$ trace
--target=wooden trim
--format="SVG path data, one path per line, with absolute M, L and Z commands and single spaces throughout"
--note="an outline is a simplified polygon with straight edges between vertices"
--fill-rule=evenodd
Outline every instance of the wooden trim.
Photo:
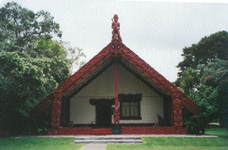
M 96 105 L 102 103 L 103 104 L 104 103 L 112 105 L 116 104 L 115 103 L 115 99 L 114 98 L 110 99 L 105 98 L 101 99 L 90 99 L 89 101 L 91 105 Z
M 118 98 L 119 100 L 118 95 L 119 97 L 118 92 L 118 67 L 116 62 L 115 64 L 114 70 L 115 74 L 115 109 L 114 120 L 114 124 L 117 124 L 115 123 L 119 124 L 119 118 L 120 120 L 119 116 L 120 112 L 119 114 L 119 107 L 118 109 L 119 106 L 118 101 L 119 103 Z M 115 49 L 115 53 L 117 57 L 117 49 Z
M 142 117 L 141 116 L 133 117 L 123 117 L 123 116 L 119 119 L 122 120 L 142 120 Z
M 129 102 L 127 101 L 134 102 L 140 102 L 142 98 L 142 94 L 125 94 L 127 95 L 123 94 L 119 94 L 119 101 L 122 102 Z

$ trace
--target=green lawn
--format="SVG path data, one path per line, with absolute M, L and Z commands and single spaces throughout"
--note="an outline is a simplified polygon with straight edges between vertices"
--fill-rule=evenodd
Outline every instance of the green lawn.
M 108 145 L 106 150 L 228 150 L 228 130 L 214 127 L 207 130 L 205 134 L 210 134 L 220 136 L 217 138 L 189 138 L 175 137 L 177 138 L 169 137 L 156 137 L 148 138 L 150 137 L 143 138 L 143 144 L 136 144 L 128 145 L 122 144 L 124 145 L 118 144 Z M 79 150 L 83 145 L 78 145 L 74 144 L 75 138 L 17 138 L 13 137 L 11 138 L 0 138 L 0 150 Z
M 143 138 L 143 144 L 129 145 L 109 145 L 107 146 L 107 150 L 157 150 L 228 150 L 228 130 L 214 127 L 209 129 L 206 132 L 206 134 L 210 134 L 220 136 L 217 138 L 190 138 L 174 137 L 176 138 L 170 137 L 155 137 L 151 138 L 149 137 Z
M 48 138 L 6 138 L 0 139 L 0 150 L 78 150 L 84 145 L 78 145 L 74 144 L 75 138 L 50 138 L 46 137 Z

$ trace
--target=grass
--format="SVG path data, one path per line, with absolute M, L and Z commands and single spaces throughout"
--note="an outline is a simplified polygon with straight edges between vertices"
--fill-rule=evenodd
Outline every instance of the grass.
M 122 144 L 111 144 L 107 146 L 106 150 L 184 150 L 218 150 L 228 150 L 228 130 L 220 128 L 215 125 L 211 125 L 214 127 L 209 128 L 206 132 L 206 134 L 217 135 L 219 138 L 201 138 L 185 137 L 187 138 L 179 137 L 147 137 L 143 138 L 143 144 L 134 144 L 130 145 Z M 85 145 L 78 145 L 74 144 L 75 138 L 59 138 L 61 137 L 55 138 L 18 138 L 13 137 L 9 138 L 0 138 L 0 150 L 78 150 Z
M 75 138 L 48 138 L 50 137 L 44 138 L 15 138 L 10 137 L 12 138 L 0 138 L 0 150 L 78 150 L 84 145 L 78 145 L 74 144 Z
M 206 131 L 206 134 L 216 135 L 219 137 L 217 138 L 203 138 L 183 137 L 174 137 L 176 138 L 170 137 L 147 137 L 143 138 L 143 144 L 129 145 L 120 144 L 116 145 L 109 145 L 107 146 L 107 150 L 120 150 L 118 149 L 125 150 L 184 150 L 212 150 L 228 150 L 228 130 L 226 129 L 219 128 L 215 126 L 213 126 Z

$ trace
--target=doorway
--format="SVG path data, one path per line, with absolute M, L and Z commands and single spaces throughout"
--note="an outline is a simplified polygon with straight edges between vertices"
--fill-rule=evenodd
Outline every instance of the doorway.
M 111 112 L 111 104 L 107 103 L 98 103 L 96 106 L 96 127 L 99 128 L 110 128 L 111 126 L 112 120 L 111 115 L 112 117 Z
M 111 99 L 107 99 L 103 98 L 105 99 L 90 99 L 90 104 L 95 106 L 96 112 L 95 111 L 96 115 L 96 123 L 94 127 L 97 128 L 111 128 L 112 124 L 112 110 L 111 106 L 115 104 L 115 100 L 113 98 Z

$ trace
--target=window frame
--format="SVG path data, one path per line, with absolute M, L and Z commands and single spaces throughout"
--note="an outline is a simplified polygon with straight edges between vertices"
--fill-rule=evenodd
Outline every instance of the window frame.
M 141 114 L 141 103 L 140 103 L 142 98 L 142 94 L 129 94 L 125 95 L 123 94 L 119 94 L 120 110 L 120 120 L 140 120 L 142 119 Z M 137 102 L 138 114 L 138 116 L 123 116 L 122 113 L 122 108 L 123 102 Z M 131 107 L 129 107 L 129 115 L 130 113 Z

